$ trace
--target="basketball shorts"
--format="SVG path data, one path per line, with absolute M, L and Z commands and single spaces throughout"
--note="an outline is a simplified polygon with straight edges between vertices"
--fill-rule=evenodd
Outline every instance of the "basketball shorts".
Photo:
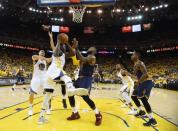
M 25 80 L 23 76 L 18 76 L 17 79 L 16 83 L 18 84 L 21 83 L 19 84 L 24 84 L 25 82 Z
M 74 83 L 75 88 L 82 88 L 90 90 L 90 89 L 92 86 L 93 77 L 87 76 L 83 76 L 85 77 L 79 77 Z
M 30 86 L 31 84 L 30 91 L 31 92 L 37 94 L 38 93 L 40 89 L 44 89 L 45 87 L 45 75 L 43 76 L 39 77 L 41 76 L 35 77 L 33 77 L 31 81 L 31 83 Z
M 139 84 L 138 87 L 135 88 L 132 96 L 137 96 L 138 98 L 147 97 L 145 98 L 149 99 L 151 91 L 154 86 L 154 84 L 152 80 L 146 80 L 148 81 L 144 81 L 144 82 Z

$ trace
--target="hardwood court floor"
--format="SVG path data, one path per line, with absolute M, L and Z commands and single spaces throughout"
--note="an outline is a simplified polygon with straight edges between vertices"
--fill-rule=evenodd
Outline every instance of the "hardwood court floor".
M 94 114 L 83 101 L 80 97 L 77 97 L 77 105 L 80 110 L 81 119 L 74 121 L 70 122 L 65 119 L 71 114 L 70 108 L 67 110 L 62 109 L 61 98 L 57 95 L 58 89 L 53 98 L 52 103 L 52 115 L 47 116 L 49 122 L 43 125 L 38 125 L 37 122 L 42 101 L 42 97 L 37 97 L 34 102 L 34 110 L 35 114 L 29 118 L 27 114 L 28 110 L 28 102 L 26 101 L 28 97 L 28 92 L 23 90 L 16 90 L 11 97 L 12 92 L 7 88 L 0 88 L 0 104 L 4 109 L 0 109 L 0 131 L 10 131 L 14 130 L 21 131 L 112 131 L 152 131 L 156 130 L 165 131 L 177 131 L 178 127 L 159 116 L 154 114 L 159 124 L 156 128 L 150 127 L 146 127 L 142 126 L 142 123 L 149 119 L 145 118 L 143 119 L 139 118 L 132 116 L 126 114 L 130 110 L 126 108 L 119 108 L 123 103 L 118 99 L 114 98 L 118 93 L 115 92 L 118 90 L 98 90 L 92 91 L 92 96 L 98 108 L 102 111 L 103 117 L 103 123 L 100 127 L 96 127 L 94 124 L 95 119 Z M 13 101 L 17 104 L 12 106 L 4 108 L 2 105 L 5 101 L 7 104 L 8 100 L 12 105 Z M 19 100 L 21 100 L 22 103 L 19 103 Z M 9 92 L 9 94 L 6 93 Z

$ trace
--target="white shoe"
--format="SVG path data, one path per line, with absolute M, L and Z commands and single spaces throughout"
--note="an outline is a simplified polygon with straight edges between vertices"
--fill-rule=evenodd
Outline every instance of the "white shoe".
M 40 116 L 42 117 L 39 117 L 38 122 L 38 124 L 43 124 L 48 122 L 48 121 L 44 116 Z
M 30 106 L 29 112 L 28 110 L 28 115 L 31 116 L 33 115 L 33 110 Z
M 128 105 L 124 104 L 120 107 L 123 108 L 127 108 L 127 106 Z
M 137 114 L 137 111 L 135 110 L 131 110 L 126 114 L 130 115 L 134 115 Z
M 47 109 L 46 112 L 47 115 L 51 115 L 51 110 L 49 109 Z

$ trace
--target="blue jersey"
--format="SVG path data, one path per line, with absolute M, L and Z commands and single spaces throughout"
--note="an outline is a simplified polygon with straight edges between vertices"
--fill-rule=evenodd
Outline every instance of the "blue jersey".
M 138 70 L 136 73 L 137 78 L 140 79 L 141 78 L 143 74 L 141 70 Z
M 83 63 L 85 64 L 81 65 L 79 73 L 79 76 L 91 76 L 92 78 L 92 74 L 93 76 L 95 66 L 93 65 L 88 64 L 90 63 Z

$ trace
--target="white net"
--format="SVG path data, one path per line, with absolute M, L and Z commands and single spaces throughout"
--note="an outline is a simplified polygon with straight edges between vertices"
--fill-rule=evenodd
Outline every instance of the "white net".
M 72 10 L 73 16 L 73 20 L 72 18 L 73 22 L 79 23 L 82 23 L 83 19 L 83 16 L 85 12 L 86 6 L 73 6 L 75 7 L 70 7 L 71 12 Z

